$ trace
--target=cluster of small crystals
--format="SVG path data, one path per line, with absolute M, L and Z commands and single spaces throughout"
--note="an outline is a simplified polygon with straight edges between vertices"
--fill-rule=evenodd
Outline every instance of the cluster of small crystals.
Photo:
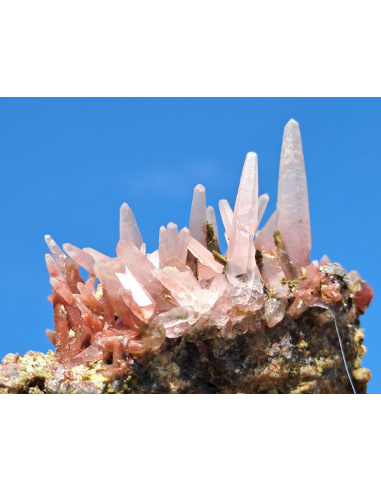
M 284 131 L 280 165 L 277 208 L 260 232 L 258 227 L 269 200 L 268 194 L 258 197 L 258 159 L 255 153 L 248 153 L 244 164 L 234 210 L 225 199 L 219 202 L 228 248 L 223 256 L 220 249 L 214 208 L 206 206 L 205 188 L 198 184 L 194 190 L 189 227 L 180 230 L 174 222 L 160 228 L 158 250 L 148 255 L 132 210 L 126 203 L 122 205 L 120 213 L 120 240 L 116 248 L 117 258 L 111 258 L 91 248 L 82 249 L 66 243 L 62 251 L 49 235 L 45 237 L 52 255 L 45 255 L 53 292 L 49 298 L 54 307 L 55 331 L 47 330 L 47 336 L 56 348 L 56 356 L 61 363 L 73 366 L 111 356 L 115 370 L 133 361 L 133 357 L 160 349 L 166 338 L 180 337 L 192 331 L 214 326 L 220 329 L 222 334 L 247 317 L 259 316 L 271 329 L 287 314 L 295 318 L 311 307 L 320 307 L 327 321 L 332 320 L 331 307 L 342 299 L 339 284 L 329 272 L 342 268 L 324 256 L 321 261 L 310 261 L 311 236 L 306 176 L 299 125 L 291 119 Z M 370 286 L 361 280 L 357 272 L 351 272 L 347 277 L 355 299 L 355 309 L 364 312 L 373 295 Z M 89 272 L 86 282 L 80 277 L 79 265 Z

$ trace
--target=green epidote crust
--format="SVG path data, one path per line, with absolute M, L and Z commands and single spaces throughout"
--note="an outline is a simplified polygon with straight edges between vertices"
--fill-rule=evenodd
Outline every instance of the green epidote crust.
M 212 252 L 215 251 L 219 254 L 221 255 L 221 252 L 218 240 L 216 236 L 215 235 L 214 230 L 212 224 L 211 224 L 207 222 L 206 225 L 206 234 L 207 246 L 208 250 Z

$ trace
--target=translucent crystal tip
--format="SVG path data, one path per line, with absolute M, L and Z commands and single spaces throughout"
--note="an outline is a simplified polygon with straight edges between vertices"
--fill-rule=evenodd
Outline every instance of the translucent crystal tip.
M 286 126 L 299 126 L 299 124 L 296 120 L 292 119 L 290 119 Z

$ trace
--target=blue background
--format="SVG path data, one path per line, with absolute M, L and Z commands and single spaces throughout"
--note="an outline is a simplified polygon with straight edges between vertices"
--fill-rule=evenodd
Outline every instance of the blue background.
M 270 199 L 264 222 L 276 207 L 278 171 L 283 128 L 290 118 L 297 119 L 301 128 L 309 193 L 312 234 L 311 259 L 320 259 L 324 253 L 348 270 L 355 269 L 374 287 L 375 297 L 369 310 L 362 318 L 368 352 L 362 364 L 374 373 L 367 392 L 381 393 L 380 330 L 379 324 L 380 310 L 380 171 L 381 99 L 290 98 L 234 99 L 108 99 L 0 99 L 1 293 L 0 358 L 9 352 L 24 353 L 29 350 L 47 351 L 51 347 L 45 335 L 45 328 L 53 329 L 53 311 L 47 297 L 51 292 L 44 256 L 48 251 L 44 241 L 44 234 L 50 234 L 59 245 L 69 242 L 79 247 L 92 247 L 113 257 L 119 234 L 119 207 L 126 201 L 133 210 L 149 253 L 157 249 L 159 227 L 173 221 L 181 228 L 188 225 L 193 189 L 199 182 L 206 187 L 207 203 L 218 210 L 218 200 L 225 197 L 233 207 L 245 156 L 248 151 L 258 152 L 260 193 L 269 193 Z M 218 214 L 220 240 L 223 235 L 222 223 Z

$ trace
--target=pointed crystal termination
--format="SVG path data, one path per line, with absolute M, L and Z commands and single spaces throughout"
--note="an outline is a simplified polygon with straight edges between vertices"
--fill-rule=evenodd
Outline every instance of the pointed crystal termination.
M 208 205 L 206 212 L 206 218 L 208 223 L 212 225 L 214 234 L 218 241 L 219 241 L 217 225 L 216 217 L 215 212 L 213 207 L 209 206 Z
M 121 206 L 120 213 L 120 240 L 130 240 L 135 244 L 137 248 L 141 248 L 143 241 L 135 218 L 131 208 L 125 203 Z
M 95 261 L 92 255 L 69 243 L 63 245 L 63 250 L 81 266 L 89 272 L 89 273 L 94 274 L 94 267 Z
M 177 225 L 171 222 L 167 225 L 168 243 L 168 250 L 169 256 L 175 256 L 179 257 L 179 244 L 178 229 Z
M 269 201 L 269 196 L 268 194 L 264 194 L 260 196 L 258 200 L 258 222 L 257 227 L 258 227 L 265 212 L 267 205 Z
M 289 256 L 290 262 L 296 272 L 299 273 L 303 267 L 310 263 L 309 257 L 311 246 L 310 220 L 306 177 L 305 168 L 299 124 L 295 120 L 291 119 L 285 126 L 282 145 L 280 165 L 278 191 L 278 200 L 277 207 L 279 211 L 278 229 L 286 251 Z
M 204 246 L 207 247 L 206 240 L 206 202 L 205 187 L 200 184 L 194 188 L 193 200 L 191 210 L 190 223 L 189 227 L 190 235 L 194 238 Z
M 168 233 L 167 229 L 163 226 L 160 227 L 159 236 L 159 264 L 160 268 L 163 268 L 164 264 L 164 260 L 169 256 L 168 237 Z
M 50 235 L 45 235 L 45 241 L 57 263 L 61 269 L 61 270 L 65 268 L 65 260 L 67 257 L 52 238 Z
M 228 244 L 229 240 L 230 232 L 233 219 L 233 212 L 227 200 L 223 199 L 219 201 L 219 207 L 221 215 L 225 230 L 225 237 Z
M 229 242 L 228 259 L 226 272 L 230 282 L 233 277 L 240 277 L 250 283 L 254 272 L 250 271 L 252 267 L 251 254 L 254 258 L 254 249 L 252 244 L 258 220 L 258 163 L 257 154 L 250 152 L 246 157 L 238 192 L 235 206 Z
M 327 264 L 332 263 L 332 262 L 329 257 L 325 254 L 325 256 L 324 254 L 320 261 L 320 266 L 325 266 Z
M 95 262 L 97 262 L 103 260 L 103 259 L 108 260 L 111 258 L 97 251 L 92 248 L 83 248 L 83 251 L 89 254 L 94 258 Z
M 189 229 L 185 227 L 180 231 L 179 236 L 179 257 L 181 261 L 185 264 L 186 264 L 188 249 L 188 244 L 190 235 L 189 233 Z

